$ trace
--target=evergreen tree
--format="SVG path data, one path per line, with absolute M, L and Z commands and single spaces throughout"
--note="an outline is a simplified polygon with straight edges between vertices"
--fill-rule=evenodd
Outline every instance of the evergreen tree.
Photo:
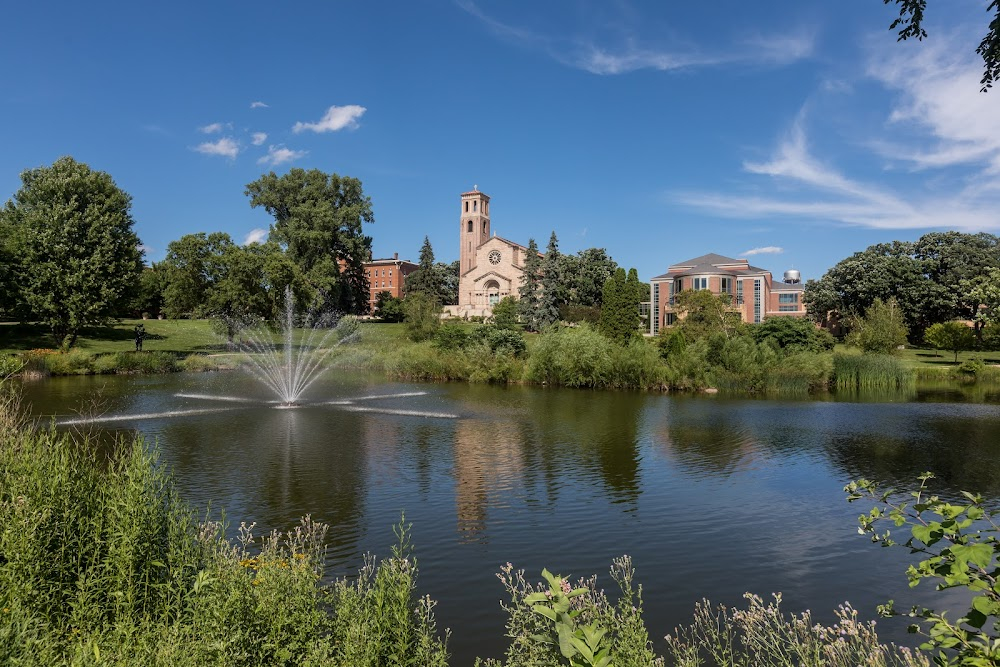
M 544 258 L 541 263 L 541 293 L 539 297 L 537 309 L 537 320 L 539 329 L 554 323 L 559 320 L 559 307 L 562 301 L 560 297 L 563 287 L 561 278 L 560 261 L 557 236 L 553 230 Z
M 443 275 L 435 264 L 434 253 L 429 239 L 426 235 L 419 254 L 419 268 L 406 277 L 405 290 L 407 295 L 421 293 L 429 296 L 440 304 L 442 300 L 444 290 Z
M 624 345 L 639 334 L 639 302 L 641 291 L 636 270 L 632 268 L 627 277 L 623 268 L 618 268 L 612 276 L 605 283 L 602 299 L 603 303 L 600 324 L 600 330 L 606 337 L 615 342 Z
M 519 290 L 519 308 L 522 319 L 529 330 L 537 331 L 539 327 L 537 314 L 541 285 L 541 279 L 540 274 L 542 261 L 539 255 L 537 245 L 534 239 L 529 239 Z

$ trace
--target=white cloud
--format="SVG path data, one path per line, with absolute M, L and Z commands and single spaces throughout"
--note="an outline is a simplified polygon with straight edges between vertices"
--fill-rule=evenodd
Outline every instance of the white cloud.
M 222 123 L 216 122 L 198 128 L 199 131 L 206 134 L 211 134 L 221 132 L 224 127 Z
M 269 105 L 261 101 L 253 101 L 250 105 L 251 110 L 252 109 L 261 108 L 269 108 Z
M 897 142 L 880 142 L 877 147 L 885 156 L 907 162 L 917 169 L 943 168 L 955 165 L 976 165 L 1000 171 L 1000 99 L 994 94 L 979 93 L 982 62 L 966 46 L 971 40 L 968 36 L 957 34 L 935 34 L 936 39 L 913 44 L 892 44 L 893 49 L 883 48 L 874 50 L 867 71 L 870 76 L 895 93 L 897 97 L 888 118 L 890 128 L 924 134 L 916 145 L 901 145 Z
M 743 252 L 742 255 L 747 257 L 762 254 L 780 254 L 784 252 L 783 247 L 771 246 L 764 246 L 751 249 Z
M 268 135 L 263 132 L 254 132 L 252 135 L 252 144 L 256 146 L 263 145 L 267 139 Z
M 244 239 L 243 244 L 244 246 L 263 243 L 267 238 L 268 234 L 268 230 L 259 228 L 255 228 L 248 233 Z
M 662 36 L 657 36 L 657 43 L 644 43 L 638 36 L 643 30 L 643 19 L 633 17 L 631 25 L 619 26 L 613 39 L 599 41 L 588 34 L 607 22 L 606 18 L 598 19 L 574 34 L 572 28 L 567 31 L 568 36 L 550 36 L 534 32 L 528 29 L 507 24 L 487 14 L 473 0 L 455 0 L 458 6 L 481 22 L 497 36 L 522 47 L 543 52 L 562 64 L 599 75 L 613 75 L 648 69 L 667 71 L 735 63 L 775 65 L 786 65 L 811 56 L 814 50 L 815 34 L 801 29 L 790 33 L 764 36 L 760 35 L 745 40 L 737 46 L 715 52 L 708 52 L 690 45 L 664 45 Z
M 198 145 L 193 150 L 206 155 L 215 155 L 227 157 L 233 159 L 237 156 L 240 151 L 240 146 L 237 141 L 229 137 L 224 137 L 215 142 L 206 142 Z
M 268 154 L 258 159 L 257 164 L 268 164 L 275 166 L 302 158 L 307 155 L 307 151 L 298 151 L 289 149 L 282 146 L 275 146 L 273 145 L 269 147 Z
M 348 105 L 344 106 L 331 106 L 320 121 L 315 123 L 296 122 L 291 131 L 298 133 L 306 130 L 318 133 L 337 131 L 344 129 L 354 129 L 358 127 L 358 119 L 366 112 L 366 108 L 358 105 Z

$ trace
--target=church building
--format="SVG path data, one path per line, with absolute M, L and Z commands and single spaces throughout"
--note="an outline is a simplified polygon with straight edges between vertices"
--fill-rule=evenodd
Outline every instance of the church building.
M 459 237 L 460 249 L 460 274 L 458 304 L 445 306 L 446 314 L 457 317 L 489 316 L 492 312 L 492 307 L 504 297 L 511 296 L 517 298 L 526 255 L 528 251 L 526 247 L 495 235 L 491 232 L 490 211 L 490 197 L 474 187 L 473 191 L 462 193 L 460 203 Z

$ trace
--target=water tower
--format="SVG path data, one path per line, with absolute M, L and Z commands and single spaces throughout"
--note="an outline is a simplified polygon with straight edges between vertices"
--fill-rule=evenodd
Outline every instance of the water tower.
M 801 276 L 799 271 L 795 269 L 789 269 L 784 272 L 783 277 L 785 283 L 793 284 L 797 284 L 801 282 Z

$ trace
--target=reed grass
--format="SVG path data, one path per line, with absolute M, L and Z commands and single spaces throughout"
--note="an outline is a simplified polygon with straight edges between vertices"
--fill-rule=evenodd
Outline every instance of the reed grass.
M 858 354 L 836 353 L 833 358 L 834 383 L 837 389 L 858 390 L 875 390 L 910 389 L 915 385 L 916 373 L 902 361 L 890 355 L 872 354 Z

